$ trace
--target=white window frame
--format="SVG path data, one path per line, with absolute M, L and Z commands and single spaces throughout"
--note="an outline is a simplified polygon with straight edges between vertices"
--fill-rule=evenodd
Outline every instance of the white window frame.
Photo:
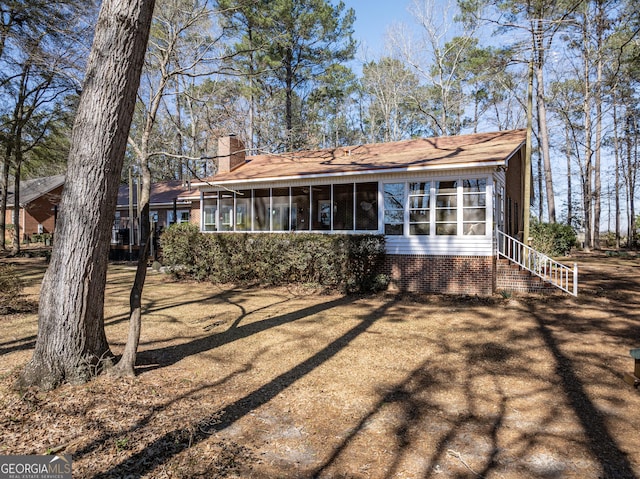
M 481 174 L 472 176 L 456 177 L 440 177 L 414 178 L 402 180 L 395 180 L 389 179 L 380 182 L 381 210 L 381 221 L 382 233 L 385 234 L 385 210 L 384 199 L 385 185 L 392 184 L 404 184 L 404 222 L 402 235 L 386 235 L 392 237 L 431 238 L 464 237 L 486 238 L 491 235 L 490 220 L 492 200 L 489 196 L 493 184 L 490 177 Z M 464 180 L 485 180 L 485 203 L 484 207 L 485 216 L 482 222 L 485 226 L 484 234 L 470 235 L 464 233 L 464 225 L 470 223 L 464 221 L 464 195 Z M 437 234 L 436 230 L 437 216 L 437 206 L 438 182 L 453 181 L 457 182 L 455 197 L 456 197 L 456 235 Z M 429 214 L 429 234 L 411 234 L 411 224 L 410 220 L 411 204 L 410 183 L 430 183 Z

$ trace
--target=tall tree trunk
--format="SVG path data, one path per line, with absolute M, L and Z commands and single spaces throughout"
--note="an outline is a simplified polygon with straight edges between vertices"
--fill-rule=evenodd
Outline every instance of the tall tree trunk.
M 538 185 L 538 195 L 539 199 L 538 204 L 538 213 L 539 221 L 543 222 L 544 204 L 544 197 L 545 195 L 543 189 L 543 180 L 544 176 L 542 162 L 542 157 L 538 149 L 537 163 L 538 175 L 537 181 Z
M 625 121 L 625 137 L 627 161 L 625 175 L 627 186 L 628 216 L 628 246 L 632 248 L 635 244 L 635 229 L 634 225 L 635 221 L 635 201 L 634 203 L 635 190 L 633 170 L 634 169 L 633 150 L 633 140 L 632 135 L 635 129 L 632 125 L 633 123 L 632 113 L 627 106 L 627 111 Z
M 289 152 L 293 150 L 295 145 L 294 139 L 292 109 L 293 85 L 293 59 L 291 50 L 287 49 L 285 58 L 286 76 L 285 82 L 286 84 L 285 117 L 287 139 Z
M 540 147 L 539 154 L 542 155 L 544 170 L 544 176 L 547 204 L 549 222 L 556 223 L 555 203 L 550 156 L 549 139 L 547 121 L 545 91 L 544 86 L 544 45 L 542 35 L 542 20 L 537 20 L 535 36 L 536 60 L 535 64 L 537 89 L 536 87 L 536 100 L 538 116 Z
M 584 143 L 585 149 L 584 163 L 585 161 L 583 184 L 584 226 L 585 232 L 585 248 L 588 252 L 593 246 L 593 237 L 592 208 L 593 190 L 592 177 L 593 169 L 592 158 L 593 152 L 592 148 L 591 115 L 591 85 L 589 73 L 589 61 L 588 20 L 588 13 L 585 12 L 583 26 L 583 52 L 584 95 L 583 106 L 585 137 Z
M 64 381 L 82 382 L 87 380 L 104 366 L 103 361 L 110 353 L 104 330 L 104 295 L 110 234 L 129 128 L 133 113 L 155 0 L 104 0 L 99 16 L 72 135 L 67 174 L 55 231 L 56 240 L 49 267 L 44 277 L 41 290 L 37 340 L 33 356 L 22 372 L 18 385 L 52 388 Z
M 253 50 L 253 29 L 251 23 L 248 26 L 248 34 L 249 44 L 252 49 L 249 54 L 249 108 L 247 148 L 248 156 L 251 156 L 255 154 L 255 113 L 256 108 L 255 89 L 255 72 L 256 68 L 255 61 L 255 54 Z
M 594 98 L 596 110 L 595 152 L 594 179 L 594 185 L 593 200 L 594 204 L 593 225 L 593 244 L 595 249 L 600 249 L 600 228 L 601 206 L 601 158 L 602 136 L 602 72 L 603 68 L 602 59 L 602 48 L 604 29 L 604 14 L 602 1 L 598 0 L 597 3 L 596 28 L 597 32 L 597 60 L 596 85 Z

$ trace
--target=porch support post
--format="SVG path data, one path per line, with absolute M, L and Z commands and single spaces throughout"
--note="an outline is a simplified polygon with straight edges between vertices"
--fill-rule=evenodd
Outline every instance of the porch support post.
M 634 373 L 625 373 L 623 377 L 624 381 L 635 388 L 638 388 L 640 385 L 640 348 L 636 349 L 631 349 L 630 352 L 631 357 L 634 359 Z

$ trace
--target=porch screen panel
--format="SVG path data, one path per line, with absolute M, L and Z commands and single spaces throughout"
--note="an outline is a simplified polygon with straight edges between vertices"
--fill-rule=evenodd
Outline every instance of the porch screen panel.
M 467 179 L 463 180 L 463 234 L 468 235 L 486 235 L 486 179 Z
M 352 182 L 347 184 L 339 184 L 333 185 L 334 210 L 333 229 L 336 230 L 354 230 L 354 185 Z
M 308 231 L 310 228 L 310 187 L 291 187 L 291 229 L 295 231 Z
M 206 198 L 205 196 L 203 207 L 203 231 L 217 231 L 218 204 L 218 198 Z
M 270 231 L 270 225 L 269 211 L 270 205 L 270 189 L 257 189 L 253 190 L 253 231 Z
M 220 192 L 220 204 L 219 231 L 233 231 L 234 223 L 234 193 L 225 191 L 226 192 Z
M 385 235 L 404 235 L 404 213 L 405 187 L 405 183 L 388 183 L 384 185 L 384 211 Z
M 371 182 L 369 183 L 356 183 L 356 200 L 355 208 L 356 230 L 378 230 L 378 182 Z
M 331 217 L 332 213 L 331 202 L 331 185 L 313 186 L 311 199 L 312 203 L 312 230 L 329 230 L 331 227 Z
M 457 207 L 458 203 L 457 198 L 458 181 L 438 181 L 436 189 L 436 235 L 457 235 Z
M 430 235 L 430 194 L 431 182 L 420 182 L 418 183 L 410 183 L 409 188 L 409 195 L 410 235 Z
M 251 190 L 241 190 L 236 192 L 235 221 L 235 231 L 247 231 L 251 229 Z
M 289 231 L 290 207 L 290 195 L 289 188 L 272 188 L 272 207 L 271 211 L 272 231 Z

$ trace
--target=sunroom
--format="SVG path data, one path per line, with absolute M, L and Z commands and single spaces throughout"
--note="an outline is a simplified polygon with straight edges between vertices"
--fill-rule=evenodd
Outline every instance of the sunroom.
M 276 155 L 244 156 L 244 146 L 236 137 L 226 137 L 219 141 L 219 170 L 216 175 L 197 185 L 200 191 L 200 225 L 203 232 L 267 233 L 272 232 L 312 232 L 324 234 L 385 234 L 388 259 L 386 269 L 396 287 L 401 290 L 488 294 L 492 292 L 495 259 L 494 232 L 496 228 L 514 235 L 520 231 L 522 199 L 522 147 L 526 136 L 523 130 L 505 132 L 425 139 Z
M 227 189 L 203 194 L 202 230 L 208 232 L 222 231 L 263 232 L 311 231 L 316 232 L 378 232 L 390 236 L 455 236 L 459 235 L 487 236 L 487 186 L 492 184 L 490 176 L 477 178 L 431 179 L 418 178 L 406 181 L 374 181 L 247 189 Z

